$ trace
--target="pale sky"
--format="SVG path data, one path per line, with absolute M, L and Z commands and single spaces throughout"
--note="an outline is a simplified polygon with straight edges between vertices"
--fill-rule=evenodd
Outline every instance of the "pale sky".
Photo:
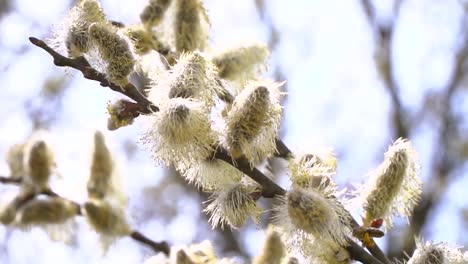
M 275 25 L 280 32 L 280 42 L 271 59 L 271 70 L 279 63 L 287 78 L 288 92 L 285 108 L 284 141 L 293 150 L 316 146 L 333 147 L 338 155 L 338 182 L 343 185 L 351 181 L 359 182 L 380 163 L 389 144 L 395 140 L 389 133 L 389 97 L 379 80 L 373 61 L 374 39 L 357 0 L 304 0 L 288 1 L 272 0 L 267 2 Z M 69 6 L 67 0 L 16 0 L 12 12 L 0 19 L 0 76 L 3 120 L 0 124 L 0 155 L 5 154 L 9 146 L 26 138 L 31 129 L 23 106 L 26 99 L 38 93 L 44 80 L 64 71 L 54 66 L 50 57 L 40 49 L 32 47 L 27 40 L 28 36 L 45 37 L 50 35 L 50 25 L 58 22 Z M 425 92 L 441 90 L 449 77 L 449 70 L 453 62 L 452 53 L 461 10 L 457 6 L 457 0 L 406 0 L 396 27 L 394 46 L 396 64 L 396 77 L 401 87 L 402 103 L 408 108 L 420 104 Z M 57 192 L 77 201 L 85 201 L 84 180 L 81 176 L 88 173 L 90 146 L 93 130 L 103 130 L 117 153 L 117 159 L 126 160 L 120 140 L 137 140 L 141 134 L 140 124 L 115 131 L 105 131 L 107 119 L 105 107 L 107 102 L 120 96 L 76 74 L 70 77 L 70 87 L 65 94 L 62 111 L 52 130 L 57 151 L 59 169 L 66 178 L 54 182 Z M 75 251 L 63 243 L 51 242 L 40 229 L 29 232 L 12 231 L 0 226 L 0 248 L 6 247 L 10 259 L 0 259 L 2 263 L 82 263 L 138 263 L 151 253 L 130 239 L 122 239 L 106 255 L 102 257 L 96 235 L 89 231 L 85 223 L 79 223 L 80 233 Z M 257 14 L 253 0 L 205 0 L 212 26 L 211 44 L 216 45 L 249 39 L 268 41 L 268 32 Z M 435 218 L 433 228 L 424 235 L 426 239 L 456 243 L 464 243 L 460 231 L 464 230 L 456 211 L 468 203 L 465 192 L 468 181 L 465 169 L 452 184 L 444 197 L 443 206 Z M 162 172 L 156 168 L 148 153 L 142 146 L 133 159 L 120 167 L 130 201 L 130 216 L 139 214 L 143 187 L 161 182 Z M 165 226 L 156 219 L 139 223 L 139 229 L 156 240 L 169 240 L 172 244 L 189 243 L 196 234 L 198 219 L 181 215 Z M 103 8 L 110 18 L 127 23 L 136 23 L 146 0 L 102 0 Z M 412 139 L 421 161 L 423 178 L 428 175 L 433 148 L 434 136 L 430 130 L 423 127 L 414 134 Z M 262 232 L 250 226 L 251 231 L 244 238 L 250 255 L 259 251 L 263 236 Z M 198 215 L 201 205 L 192 201 L 180 202 L 176 205 L 188 215 Z M 377 0 L 378 8 L 384 15 L 389 9 L 389 0 Z M 0 162 L 0 175 L 9 172 L 5 162 Z M 15 189 L 0 187 L 0 195 Z M 467 114 L 468 108 L 463 106 L 459 112 Z

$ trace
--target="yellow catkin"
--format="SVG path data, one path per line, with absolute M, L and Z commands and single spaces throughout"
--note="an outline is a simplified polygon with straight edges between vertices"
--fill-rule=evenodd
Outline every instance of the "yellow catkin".
M 260 254 L 253 260 L 252 264 L 281 264 L 282 260 L 285 255 L 285 250 L 283 242 L 281 241 L 281 237 L 279 233 L 274 230 L 271 225 L 268 229 L 265 242 L 262 250 Z
M 151 28 L 160 24 L 163 18 L 165 13 L 169 7 L 171 3 L 172 0 L 150 0 L 147 6 L 145 6 L 145 7 L 140 15 L 140 19 L 143 24 L 148 28 L 151 29 Z
M 21 208 L 21 212 L 19 222 L 23 225 L 52 224 L 60 224 L 75 216 L 79 211 L 79 207 L 72 203 L 68 201 L 58 197 L 54 197 L 43 200 L 35 200 L 28 202 L 25 206 Z
M 204 50 L 207 43 L 209 26 L 208 18 L 205 9 L 201 0 L 176 0 L 175 11 L 175 44 L 177 52 L 186 52 L 198 50 Z
M 111 154 L 105 143 L 104 137 L 101 132 L 97 131 L 94 136 L 94 148 L 92 156 L 92 161 L 90 171 L 90 176 L 88 180 L 87 185 L 88 197 L 93 198 L 103 199 L 109 191 L 112 186 L 111 179 L 113 171 L 114 164 L 112 159 Z
M 89 28 L 89 33 L 91 38 L 96 45 L 102 58 L 107 63 L 106 72 L 108 79 L 124 87 L 128 82 L 128 76 L 133 70 L 135 59 L 125 38 L 121 37 L 117 32 L 116 28 L 109 24 L 101 23 L 92 23 Z
M 52 172 L 52 167 L 54 163 L 53 156 L 51 151 L 45 142 L 46 141 L 39 140 L 28 143 L 30 147 L 28 148 L 29 152 L 26 157 L 27 169 L 27 184 L 30 184 L 35 187 L 41 189 L 47 187 L 50 176 Z

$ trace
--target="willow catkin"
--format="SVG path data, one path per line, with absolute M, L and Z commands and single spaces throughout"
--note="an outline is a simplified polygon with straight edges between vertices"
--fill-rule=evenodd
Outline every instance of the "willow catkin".
M 270 226 L 267 231 L 266 238 L 262 249 L 259 255 L 255 257 L 252 263 L 255 264 L 281 264 L 282 260 L 285 255 L 285 248 L 281 238 L 280 234 Z
M 412 211 L 419 199 L 422 189 L 422 182 L 417 173 L 418 166 L 415 161 L 415 152 L 408 140 L 402 139 L 398 139 L 389 149 L 385 154 L 384 161 L 380 164 L 378 168 L 371 176 L 368 182 L 360 189 L 362 202 L 365 212 L 364 225 L 369 226 L 374 219 L 383 219 L 385 228 L 391 228 L 392 224 L 392 218 L 397 215 L 407 217 L 411 215 Z
M 225 224 L 229 225 L 232 228 L 240 228 L 245 224 L 248 218 L 251 218 L 257 220 L 262 211 L 256 204 L 255 199 L 250 195 L 256 191 L 256 187 L 257 186 L 243 183 L 236 183 L 215 191 L 208 201 L 209 205 L 204 210 L 204 212 L 211 214 L 209 220 L 213 228 L 217 227 L 219 224 L 223 229 Z
M 143 139 L 150 147 L 156 160 L 164 163 L 168 166 L 174 164 L 178 166 L 183 166 L 206 159 L 212 154 L 216 139 L 216 135 L 211 126 L 208 109 L 201 103 L 190 99 L 180 98 L 174 98 L 163 102 L 160 106 L 160 111 L 151 115 L 146 117 L 147 129 Z
M 103 23 L 92 23 L 89 27 L 89 35 L 93 42 L 97 47 L 99 51 L 99 54 L 106 63 L 106 74 L 110 81 L 114 82 L 124 87 L 128 82 L 128 75 L 133 71 L 135 60 L 127 40 L 119 35 L 116 28 L 109 24 Z
M 27 226 L 31 225 L 46 224 L 59 224 L 63 223 L 73 217 L 77 215 L 80 210 L 78 206 L 73 203 L 62 198 L 56 197 L 52 197 L 44 200 L 36 199 L 29 202 L 23 207 L 22 207 L 20 212 L 19 223 Z
M 114 165 L 111 154 L 107 146 L 106 146 L 103 134 L 101 132 L 97 131 L 94 136 L 94 145 L 92 157 L 92 161 L 90 171 L 90 175 L 87 184 L 88 197 L 100 199 L 104 199 L 109 192 L 112 186 L 112 180 L 111 178 L 113 173 Z
M 26 151 L 27 155 L 25 155 L 26 171 L 25 186 L 30 186 L 34 188 L 41 189 L 47 188 L 50 176 L 51 176 L 54 163 L 53 153 L 47 145 L 45 141 L 38 139 L 32 138 L 27 144 Z
M 253 166 L 276 151 L 276 146 L 275 141 L 281 117 L 282 109 L 279 100 L 281 94 L 279 88 L 282 84 L 269 81 L 252 81 L 235 97 L 232 107 L 225 118 L 226 123 L 225 130 L 225 143 L 230 151 L 232 156 L 236 158 L 244 154 Z
M 204 50 L 208 40 L 209 23 L 206 11 L 201 0 L 175 0 L 175 17 L 174 21 L 175 37 L 175 43 L 176 51 L 180 53 L 198 50 Z
M 140 18 L 141 22 L 145 25 L 146 28 L 150 29 L 160 24 L 163 19 L 164 16 L 172 1 L 173 0 L 150 0 L 149 2 L 144 8 L 141 14 L 140 13 Z

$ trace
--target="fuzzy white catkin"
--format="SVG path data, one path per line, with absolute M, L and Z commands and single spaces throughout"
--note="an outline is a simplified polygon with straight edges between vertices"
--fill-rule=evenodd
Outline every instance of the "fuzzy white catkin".
M 266 61 L 269 55 L 268 47 L 262 43 L 245 43 L 240 45 L 219 50 L 214 52 L 211 59 L 218 69 L 220 77 L 231 81 L 239 80 L 241 81 L 251 79 L 260 73 L 262 68 L 266 68 Z
M 289 160 L 289 169 L 290 171 L 288 175 L 293 183 L 304 188 L 312 187 L 313 188 L 320 188 L 324 185 L 332 183 L 331 177 L 336 174 L 336 159 L 331 152 L 327 156 L 321 158 L 317 155 L 313 154 L 309 154 L 297 155 L 293 158 Z
M 206 192 L 210 192 L 221 189 L 228 185 L 233 184 L 240 181 L 243 175 L 241 172 L 229 164 L 221 160 L 213 159 L 215 160 L 205 160 L 198 162 L 190 164 L 187 166 L 179 166 L 178 169 L 188 182 L 200 188 Z
M 262 249 L 259 255 L 255 257 L 252 263 L 255 264 L 281 264 L 282 260 L 285 255 L 285 250 L 283 242 L 281 241 L 281 237 L 279 233 L 270 226 L 267 231 L 266 238 Z
M 93 199 L 89 199 L 84 205 L 84 211 L 87 221 L 91 226 L 100 236 L 102 246 L 104 251 L 107 251 L 108 247 L 117 239 L 123 236 L 127 236 L 132 232 L 127 222 L 124 210 L 119 206 L 115 206 L 108 202 L 103 200 Z
M 112 187 L 112 180 L 111 178 L 113 173 L 114 167 L 114 162 L 112 159 L 110 152 L 105 143 L 103 134 L 101 132 L 97 131 L 94 136 L 94 146 L 92 156 L 92 161 L 90 171 L 90 175 L 87 184 L 88 198 L 104 199 L 109 192 Z
M 133 70 L 135 62 L 134 56 L 126 39 L 119 35 L 116 28 L 114 28 L 111 24 L 103 23 L 92 23 L 89 27 L 89 36 L 98 49 L 100 57 L 104 60 L 107 65 L 106 68 L 106 74 L 108 79 L 113 82 L 122 86 L 125 86 L 128 82 L 128 76 Z
M 279 87 L 283 84 L 269 81 L 252 81 L 237 95 L 231 108 L 226 117 L 225 142 L 233 157 L 245 156 L 253 166 L 276 151 L 276 145 L 275 141 L 281 118 L 282 108 L 279 102 L 280 94 Z
M 422 190 L 422 182 L 418 175 L 418 170 L 419 166 L 415 161 L 415 153 L 410 141 L 400 138 L 393 144 L 385 154 L 384 160 L 377 169 L 371 176 L 368 183 L 361 188 L 361 197 L 365 212 L 364 224 L 368 226 L 372 220 L 381 218 L 384 219 L 384 225 L 386 229 L 392 228 L 392 220 L 393 216 L 400 216 L 409 217 L 418 201 Z
M 6 155 L 6 161 L 9 167 L 10 171 L 10 178 L 15 179 L 19 179 L 25 176 L 26 172 L 25 173 L 24 158 L 25 144 L 16 144 L 12 146 L 11 146 L 8 151 Z
M 299 187 L 295 187 L 287 193 L 287 206 L 288 216 L 293 225 L 317 238 L 335 242 L 340 245 L 347 245 L 347 235 L 350 234 L 349 220 L 344 208 L 340 206 L 338 201 L 333 196 L 325 195 L 321 192 L 314 189 L 303 189 Z
M 257 221 L 262 211 L 256 204 L 256 202 L 251 194 L 256 191 L 256 187 L 257 186 L 243 183 L 236 183 L 214 192 L 208 201 L 209 205 L 204 210 L 204 212 L 211 214 L 209 220 L 213 228 L 219 226 L 223 229 L 225 224 L 229 225 L 232 228 L 239 228 L 244 225 L 249 217 Z
M 424 243 L 417 238 L 416 245 L 416 249 L 413 254 L 413 256 L 409 259 L 408 264 L 468 264 L 468 252 L 463 253 L 460 249 L 460 247 L 452 247 L 445 243 L 438 243 L 428 242 Z
M 24 165 L 26 169 L 25 173 L 24 184 L 21 186 L 26 189 L 31 188 L 38 190 L 43 190 L 48 188 L 49 184 L 49 180 L 53 170 L 52 170 L 55 164 L 53 153 L 46 142 L 40 134 L 35 134 L 38 136 L 32 136 L 28 141 L 25 146 Z
M 203 51 L 207 45 L 209 29 L 209 20 L 205 9 L 201 0 L 175 0 L 175 16 L 174 20 L 175 40 L 175 46 L 178 53 L 200 50 Z
M 184 166 L 207 159 L 212 153 L 214 148 L 217 136 L 211 128 L 208 109 L 201 103 L 190 99 L 180 98 L 173 98 L 164 102 L 160 105 L 160 111 L 145 117 L 147 128 L 142 141 L 149 145 L 156 161 L 162 162 L 169 166 L 174 163 L 178 166 Z
M 60 24 L 54 33 L 54 38 L 49 40 L 50 44 L 57 50 L 62 53 L 66 50 L 68 54 L 68 56 L 74 58 L 82 55 L 90 50 L 91 45 L 89 37 L 88 29 L 91 23 L 97 22 L 101 23 L 105 22 L 106 19 L 100 4 L 98 0 L 82 0 L 70 10 L 63 20 L 61 26 Z
M 79 211 L 79 207 L 71 202 L 61 198 L 56 197 L 41 200 L 37 199 L 29 202 L 21 208 L 19 219 L 19 224 L 27 226 L 33 225 L 48 224 L 59 224 L 63 223 L 73 217 L 76 216 Z
M 145 7 L 140 15 L 140 19 L 143 24 L 144 24 L 146 28 L 151 29 L 151 28 L 160 24 L 164 16 L 172 1 L 173 0 L 149 0 L 149 2 L 147 6 L 145 6 Z
M 157 104 L 162 100 L 167 100 L 167 98 L 189 98 L 198 100 L 203 102 L 208 106 L 212 106 L 216 95 L 222 89 L 216 79 L 216 71 L 213 65 L 207 60 L 203 54 L 196 52 L 194 53 L 184 53 L 178 58 L 177 62 L 166 74 L 162 74 L 159 76 L 155 76 L 149 91 L 149 97 L 151 101 Z

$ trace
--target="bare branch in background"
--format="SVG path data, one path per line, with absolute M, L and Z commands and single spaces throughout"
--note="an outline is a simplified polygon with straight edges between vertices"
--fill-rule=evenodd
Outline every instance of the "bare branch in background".
M 392 121 L 395 127 L 393 134 L 395 138 L 403 137 L 408 139 L 409 135 L 408 121 L 399 94 L 400 89 L 394 75 L 394 62 L 392 59 L 392 45 L 395 21 L 398 17 L 400 8 L 403 1 L 401 0 L 394 2 L 394 7 L 393 22 L 382 26 L 377 19 L 376 11 L 370 0 L 360 0 L 365 14 L 369 24 L 373 29 L 375 42 L 376 44 L 374 58 L 378 71 L 385 87 L 389 93 L 392 103 L 393 110 L 392 117 Z

